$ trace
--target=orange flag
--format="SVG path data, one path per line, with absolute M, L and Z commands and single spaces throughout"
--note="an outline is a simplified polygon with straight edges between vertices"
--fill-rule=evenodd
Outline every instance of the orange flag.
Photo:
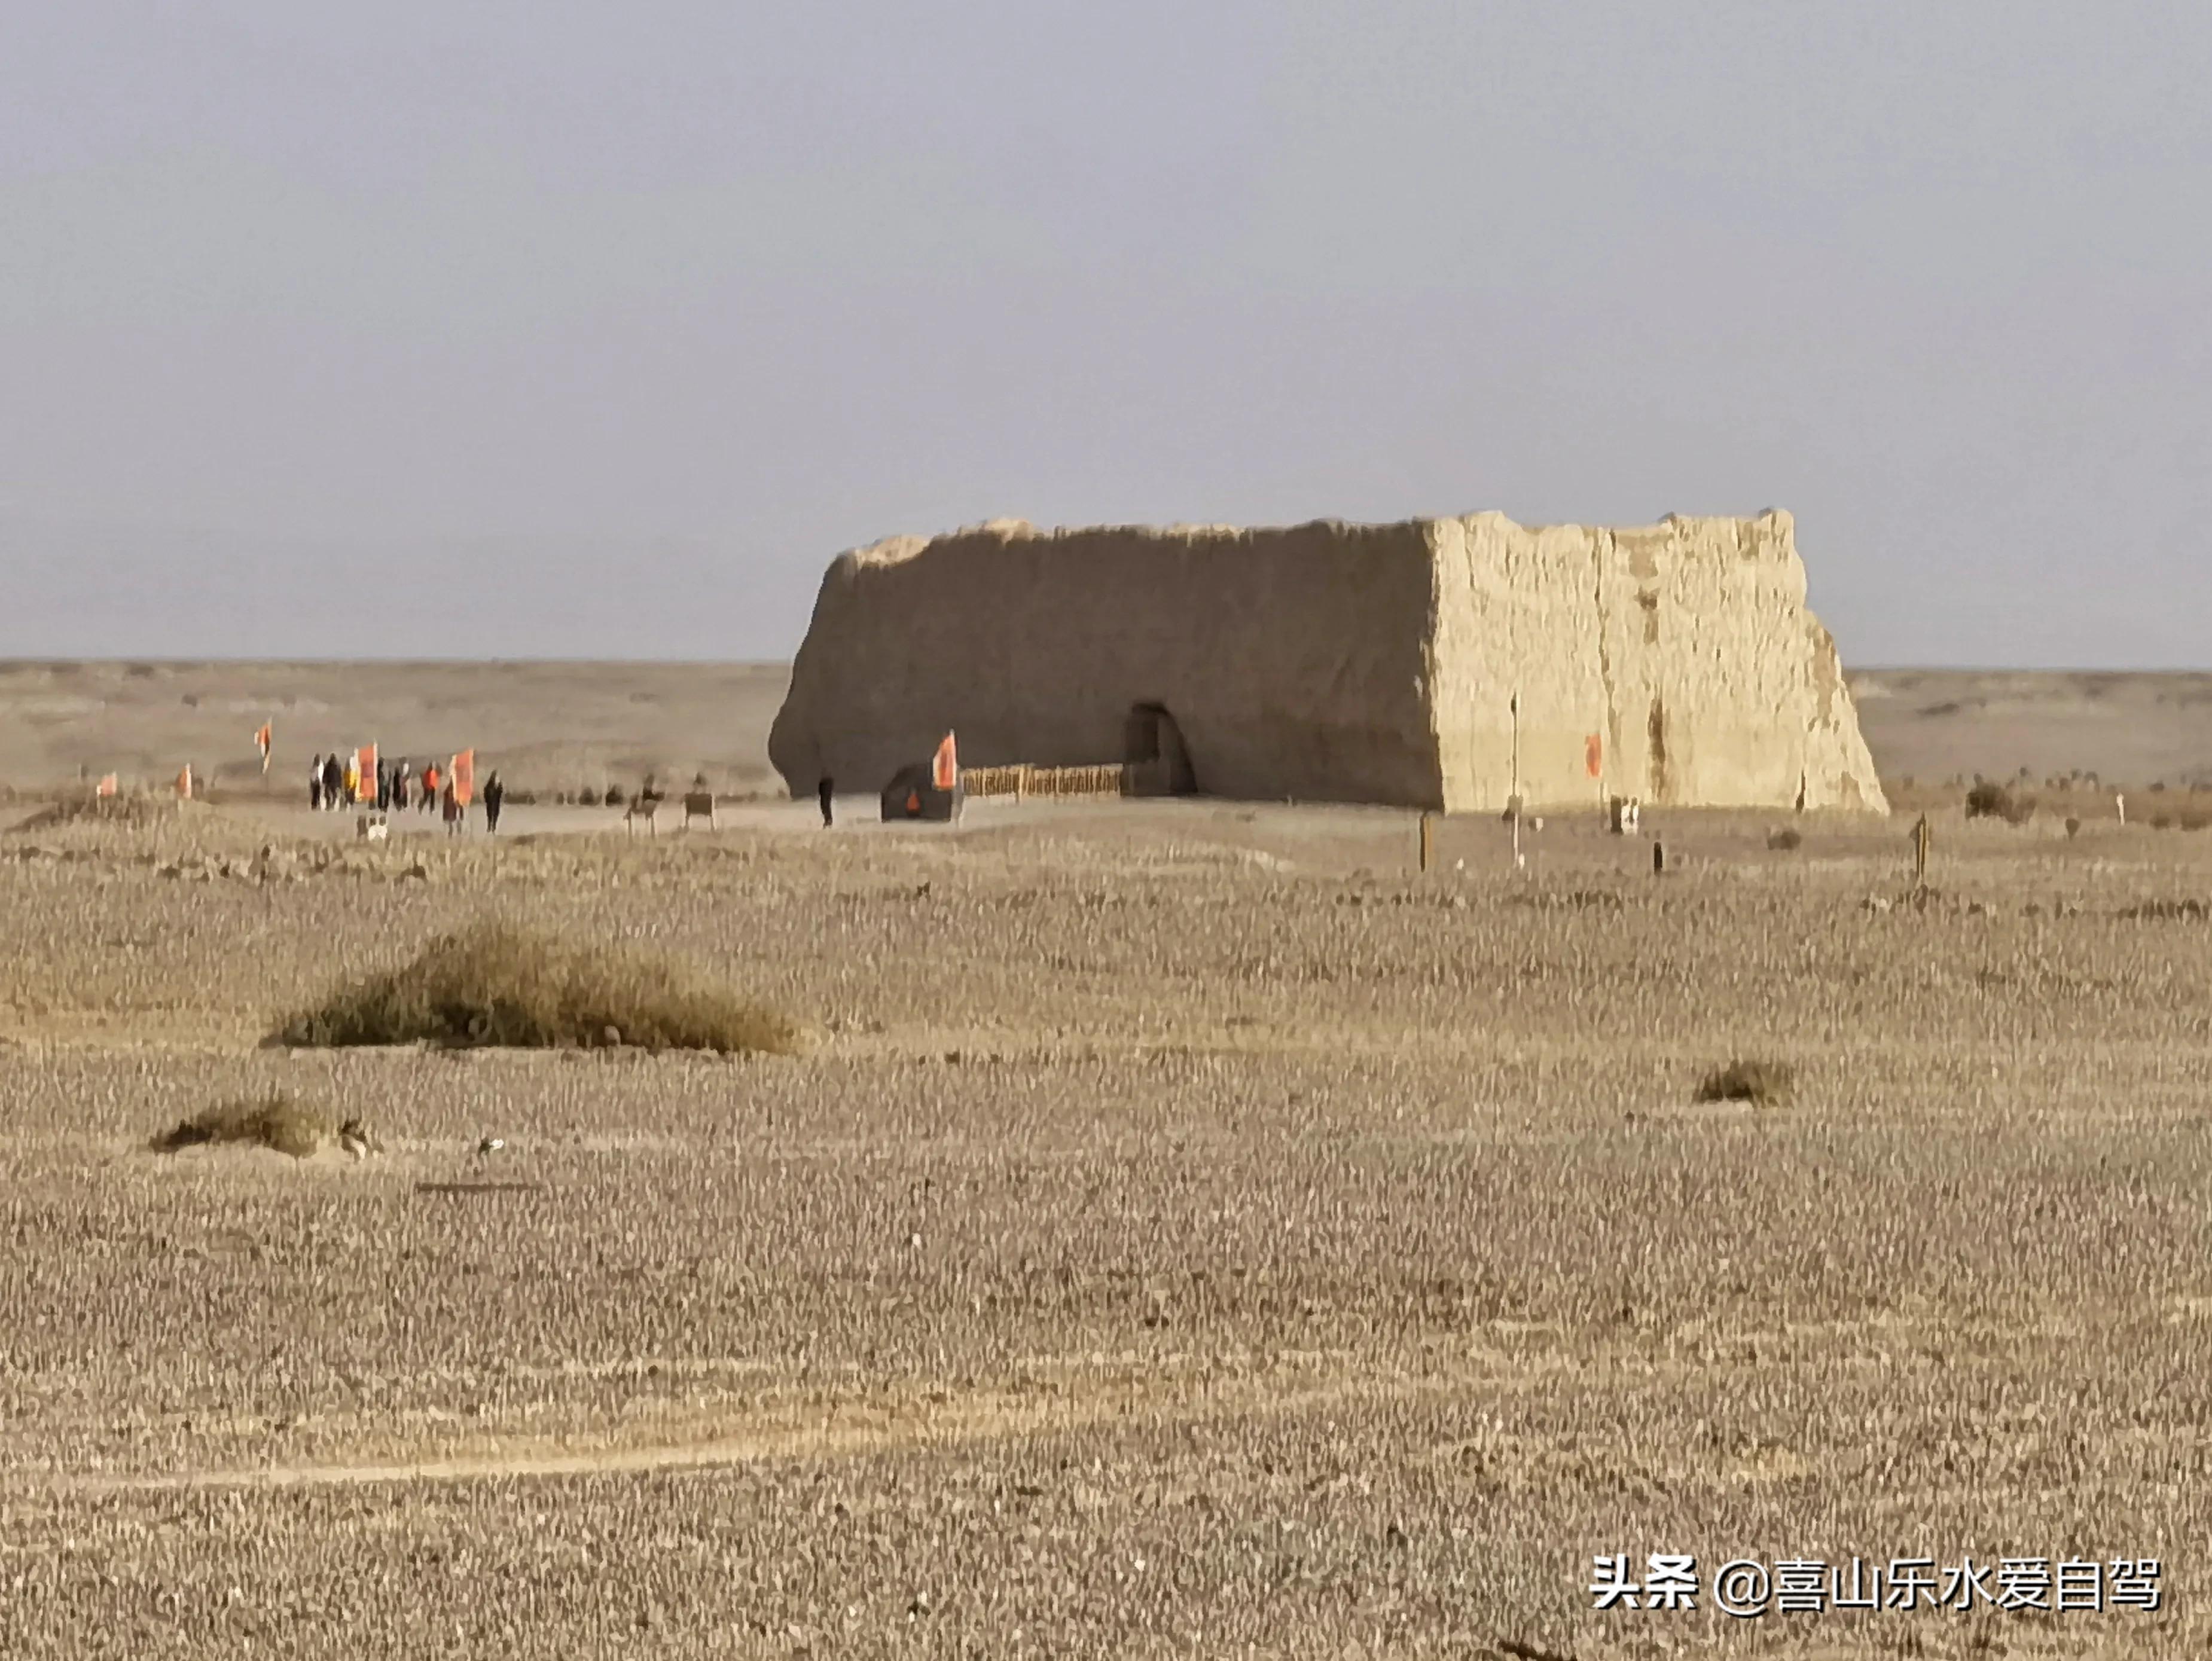
M 355 800 L 374 804 L 377 797 L 377 777 L 378 746 L 372 743 L 358 748 L 356 759 L 357 779 Z
M 118 775 L 112 773 L 102 777 L 96 785 L 96 796 L 111 798 L 118 794 Z
M 254 741 L 261 757 L 263 773 L 266 773 L 270 767 L 273 738 L 273 724 L 265 722 L 254 734 Z
M 450 758 L 449 775 L 457 803 L 464 808 L 471 803 L 474 793 L 474 752 L 472 749 L 455 754 Z
M 957 787 L 958 770 L 954 733 L 948 732 L 937 749 L 933 765 L 933 782 L 935 789 L 950 792 Z

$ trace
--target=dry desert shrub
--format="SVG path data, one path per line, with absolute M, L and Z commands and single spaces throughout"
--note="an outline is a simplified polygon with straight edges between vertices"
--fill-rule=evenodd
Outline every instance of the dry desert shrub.
M 1737 1059 L 1707 1074 L 1698 1086 L 1696 1099 L 1701 1102 L 1741 1101 L 1760 1106 L 1775 1106 L 1785 1104 L 1794 1091 L 1796 1073 L 1790 1064 L 1767 1059 Z
M 1577 889 L 1563 891 L 1549 890 L 1520 894 L 1514 896 L 1513 903 L 1524 907 L 1540 910 L 1582 910 L 1620 911 L 1626 906 L 1623 896 L 1616 891 L 1600 889 Z
M 216 1144 L 261 1146 L 301 1159 L 311 1155 L 335 1132 L 329 1117 L 301 1103 L 286 1093 L 276 1092 L 258 1099 L 241 1099 L 213 1106 L 153 1139 L 152 1147 L 156 1152 L 173 1152 L 191 1146 Z
M 2172 920 L 2202 921 L 2212 917 L 2212 906 L 2201 899 L 2190 898 L 2180 900 L 2157 900 L 2147 901 L 2120 910 L 2116 915 L 2125 920 L 2142 921 Z
M 270 1041 L 307 1048 L 417 1043 L 522 1047 L 629 1046 L 648 1049 L 702 1049 L 725 1053 L 795 1054 L 803 1044 L 799 1023 L 739 996 L 682 961 L 607 943 L 578 943 L 498 923 L 481 923 L 438 939 L 407 967 L 343 984 L 319 1004 L 282 1020 Z
M 1770 850 L 1783 852 L 1792 852 L 1802 846 L 1803 840 L 1802 834 L 1793 827 L 1784 827 L 1771 832 L 1766 841 Z
M 1989 782 L 1977 783 L 1967 793 L 1965 812 L 1969 819 L 1995 817 L 2014 826 L 2024 824 L 2033 816 L 2037 808 L 2033 797 L 2015 794 L 2005 785 Z

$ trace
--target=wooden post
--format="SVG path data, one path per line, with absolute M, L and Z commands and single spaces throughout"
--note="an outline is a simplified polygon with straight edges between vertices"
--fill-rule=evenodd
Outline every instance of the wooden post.
M 1433 851 L 1433 814 L 1425 811 L 1420 815 L 1419 832 L 1419 868 L 1424 874 L 1431 868 Z
M 1652 846 L 1653 856 L 1653 871 L 1655 876 L 1663 875 L 1666 869 L 1666 858 L 1662 842 L 1655 839 Z
M 1510 699 L 1511 726 L 1510 775 L 1509 804 L 1512 822 L 1512 846 L 1516 870 L 1521 869 L 1523 864 L 1521 848 L 1521 822 L 1522 809 L 1518 777 L 1520 696 L 1516 688 Z
M 1932 844 L 1932 828 L 1927 815 L 1923 813 L 1914 827 L 1913 840 L 1915 857 L 1915 889 L 1924 888 Z
M 1510 777 L 1509 799 L 1517 804 L 1520 795 L 1518 773 L 1520 697 L 1517 689 L 1512 694 L 1510 704 L 1511 721 Z

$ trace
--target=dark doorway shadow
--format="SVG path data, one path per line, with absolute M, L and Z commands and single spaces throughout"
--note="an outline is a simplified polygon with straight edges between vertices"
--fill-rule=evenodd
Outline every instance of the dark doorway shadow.
M 1133 705 L 1125 721 L 1125 758 L 1134 787 L 1133 793 L 1179 795 L 1194 793 L 1197 788 L 1194 768 L 1177 722 L 1164 705 L 1141 701 Z

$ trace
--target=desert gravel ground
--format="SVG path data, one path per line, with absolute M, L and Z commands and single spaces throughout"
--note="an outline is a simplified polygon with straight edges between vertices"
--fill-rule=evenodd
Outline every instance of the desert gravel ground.
M 808 826 L 804 806 L 653 842 L 562 819 L 516 839 L 349 843 L 303 814 L 221 808 L 0 833 L 0 1653 L 11 1657 L 910 1655 L 2184 1655 L 2204 1649 L 2212 1244 L 2212 834 L 1939 821 L 1935 897 L 1906 905 L 1904 824 L 1813 821 L 1788 852 L 1755 816 L 1650 815 L 1674 868 L 1655 880 L 1646 845 L 1555 819 L 1515 873 L 1499 824 L 1452 819 L 1424 877 L 1406 814 L 1182 803 L 975 808 L 961 830 Z M 343 974 L 398 965 L 442 928 L 482 915 L 686 953 L 816 1028 L 793 1058 L 262 1048 L 271 1020 Z M 1781 1558 L 2158 1557 L 2157 1613 L 1769 1615 L 1593 1610 L 1595 1554 Z M 275 1085 L 368 1122 L 384 1146 L 368 1159 L 146 1148 L 149 1137 L 221 1098 Z M 1745 1055 L 1794 1063 L 1801 1087 L 1783 1106 L 1696 1103 L 1702 1073 Z

